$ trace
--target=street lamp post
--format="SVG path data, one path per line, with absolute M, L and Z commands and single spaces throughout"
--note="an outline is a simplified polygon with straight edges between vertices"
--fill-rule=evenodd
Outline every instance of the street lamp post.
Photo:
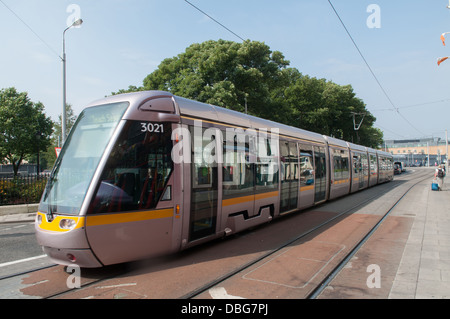
M 65 43 L 65 32 L 71 28 L 75 26 L 79 26 L 83 23 L 83 19 L 77 19 L 77 20 L 73 22 L 70 26 L 65 29 L 63 33 L 63 54 L 62 58 L 63 68 L 63 104 L 62 109 L 62 125 L 61 146 L 64 144 L 66 136 L 66 64 Z

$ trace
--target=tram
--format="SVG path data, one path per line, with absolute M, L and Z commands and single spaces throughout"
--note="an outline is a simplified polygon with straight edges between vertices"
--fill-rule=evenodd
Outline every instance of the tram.
M 90 268 L 132 261 L 175 252 L 267 222 L 271 220 L 393 179 L 393 160 L 391 154 L 211 105 L 179 97 L 163 91 L 146 91 L 111 96 L 90 104 L 82 111 L 68 137 L 55 164 L 42 197 L 35 221 L 36 237 L 44 252 L 56 263 L 66 265 L 73 264 Z

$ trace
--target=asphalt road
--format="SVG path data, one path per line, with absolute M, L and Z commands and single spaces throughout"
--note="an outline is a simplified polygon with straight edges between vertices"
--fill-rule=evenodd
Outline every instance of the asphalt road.
M 8 276 L 15 273 L 42 266 L 45 263 L 50 263 L 47 257 L 45 257 L 41 248 L 36 241 L 33 222 L 22 222 L 18 223 L 10 223 L 0 224 L 0 277 Z

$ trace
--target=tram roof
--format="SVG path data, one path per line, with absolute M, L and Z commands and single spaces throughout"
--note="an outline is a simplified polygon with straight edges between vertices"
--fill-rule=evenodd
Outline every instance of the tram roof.
M 152 90 L 153 91 L 143 91 L 113 95 L 90 103 L 87 107 L 104 104 L 129 101 L 131 113 L 148 100 L 152 98 L 161 97 L 172 98 L 176 103 L 176 113 L 181 116 L 197 118 L 214 122 L 247 128 L 259 129 L 263 128 L 270 132 L 271 129 L 276 128 L 279 130 L 279 134 L 295 138 L 308 140 L 319 143 L 325 143 L 326 140 L 330 144 L 373 153 L 377 152 L 376 150 L 341 140 L 287 125 L 264 119 L 225 108 L 176 96 L 169 92 Z
M 279 134 L 321 143 L 325 142 L 324 137 L 320 134 L 293 127 L 272 121 L 260 118 L 229 109 L 184 98 L 176 96 L 174 96 L 180 110 L 180 115 L 197 118 L 230 125 L 239 126 L 245 128 L 261 129 L 262 128 L 267 129 L 268 134 L 274 128 L 279 129 Z

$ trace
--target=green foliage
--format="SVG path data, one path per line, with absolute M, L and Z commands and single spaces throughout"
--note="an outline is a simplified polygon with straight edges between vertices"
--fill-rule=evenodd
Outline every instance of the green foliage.
M 193 44 L 177 56 L 163 60 L 157 69 L 145 78 L 142 87 L 129 86 L 128 90 L 121 90 L 116 93 L 121 93 L 145 90 L 164 90 L 183 97 L 232 109 L 243 112 L 247 103 L 248 113 L 260 117 L 372 147 L 378 147 L 382 142 L 382 131 L 372 127 L 376 119 L 365 107 L 364 102 L 357 97 L 350 85 L 342 86 L 327 80 L 302 75 L 297 69 L 288 67 L 289 63 L 281 52 L 271 50 L 265 43 L 247 40 L 242 43 L 222 40 L 212 41 Z M 352 113 L 365 114 L 363 123 L 359 131 L 354 131 Z
M 47 178 L 39 177 L 41 178 L 26 178 L 16 177 L 12 179 L 0 179 L 0 205 L 10 205 L 32 203 L 37 203 L 39 202 L 47 182 Z
M 37 153 L 40 148 L 42 150 L 49 147 L 53 124 L 50 118 L 46 117 L 44 111 L 44 106 L 41 102 L 35 103 L 31 102 L 26 92 L 19 93 L 15 88 L 0 89 L 0 159 L 6 158 L 13 166 L 15 176 L 23 159 L 30 155 Z
M 217 41 L 207 41 L 200 44 L 194 44 L 187 48 L 185 52 L 175 57 L 166 59 L 160 64 L 159 68 L 144 79 L 144 90 L 154 89 L 169 91 L 177 95 L 203 102 L 225 107 L 239 111 L 244 111 L 246 98 L 249 112 L 255 115 L 265 117 L 270 106 L 271 101 L 269 97 L 270 89 L 282 69 L 289 64 L 280 52 L 271 52 L 268 46 L 260 42 L 246 41 L 242 44 L 229 41 L 221 40 Z
M 287 124 L 326 135 L 336 137 L 348 141 L 372 147 L 378 147 L 382 142 L 383 137 L 382 132 L 377 129 L 372 127 L 376 119 L 365 107 L 365 105 L 361 99 L 357 98 L 350 85 L 341 86 L 330 81 L 302 76 L 284 90 L 283 99 L 278 103 L 285 103 L 287 108 L 291 114 L 295 114 Z M 363 118 L 363 124 L 358 132 L 355 131 L 353 119 L 354 112 L 357 125 Z

